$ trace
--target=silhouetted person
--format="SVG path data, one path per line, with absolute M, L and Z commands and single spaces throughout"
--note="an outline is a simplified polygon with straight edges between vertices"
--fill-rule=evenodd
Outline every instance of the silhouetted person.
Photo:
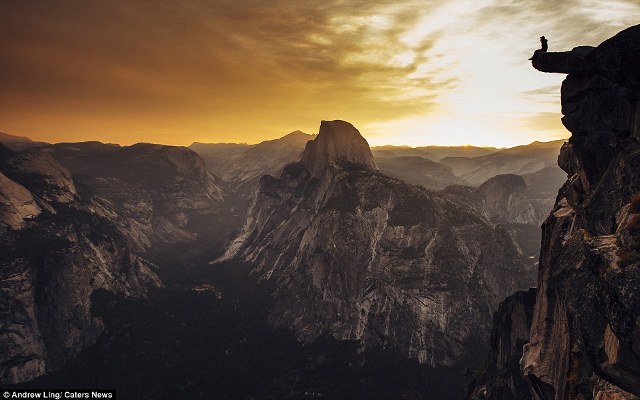
M 547 52 L 548 48 L 548 40 L 544 37 L 546 36 L 541 36 L 540 38 L 541 48 L 535 51 L 533 55 L 529 60 L 533 60 L 534 57 L 539 53 Z
M 548 50 L 548 40 L 544 37 L 546 36 L 541 36 L 540 39 L 541 44 L 541 48 L 540 51 L 545 52 Z

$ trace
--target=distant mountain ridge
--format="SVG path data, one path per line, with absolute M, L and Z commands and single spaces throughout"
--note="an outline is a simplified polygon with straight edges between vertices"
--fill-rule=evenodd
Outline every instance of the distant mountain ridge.
M 265 174 L 277 174 L 287 164 L 298 159 L 304 149 L 305 144 L 315 136 L 300 131 L 294 131 L 280 138 L 262 142 L 256 145 L 236 144 L 214 144 L 194 143 L 188 147 L 201 155 L 212 173 L 227 181 L 236 183 L 257 178 Z
M 558 140 L 549 142 L 534 142 L 530 144 L 502 150 L 491 154 L 477 157 L 445 157 L 439 162 L 452 168 L 456 175 L 474 185 L 478 185 L 495 175 L 506 174 L 525 174 L 534 173 L 548 167 L 556 165 L 560 147 L 565 140 Z
M 44 142 L 34 141 L 27 137 L 11 135 L 6 133 L 0 132 L 0 143 L 10 149 L 14 151 L 18 151 L 29 148 L 34 147 L 38 147 L 43 146 L 49 144 Z

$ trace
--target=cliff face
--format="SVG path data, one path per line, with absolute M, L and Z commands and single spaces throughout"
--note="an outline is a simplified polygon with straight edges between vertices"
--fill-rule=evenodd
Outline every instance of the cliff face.
M 142 295 L 149 287 L 159 286 L 160 282 L 148 262 L 133 253 L 126 240 L 111 222 L 87 211 L 81 206 L 69 171 L 48 154 L 28 150 L 8 157 L 1 163 L 2 170 L 12 178 L 2 175 L 0 182 L 0 197 L 11 201 L 15 211 L 11 216 L 3 215 L 0 227 L 0 249 L 3 255 L 0 261 L 0 346 L 3 350 L 0 359 L 0 382 L 13 383 L 31 379 L 58 367 L 94 341 L 102 329 L 101 321 L 92 318 L 90 295 L 94 290 L 101 288 L 128 295 Z
M 562 87 L 563 124 L 573 133 L 569 143 L 562 147 L 559 164 L 568 173 L 568 179 L 560 190 L 552 213 L 544 223 L 537 297 L 529 343 L 526 347 L 521 366 L 536 399 L 634 399 L 640 396 L 640 278 L 640 137 L 640 26 L 633 26 L 594 48 L 578 48 L 566 53 L 539 53 L 533 60 L 534 66 L 542 71 L 568 73 Z
M 250 207 L 243 230 L 231 244 L 223 258 L 252 263 L 254 272 L 272 292 L 274 304 L 269 316 L 273 326 L 291 329 L 300 340 L 311 341 L 326 333 L 340 339 L 356 340 L 367 346 L 391 346 L 429 365 L 451 365 L 465 357 L 483 351 L 486 340 L 481 333 L 489 330 L 491 315 L 500 300 L 513 291 L 530 285 L 531 277 L 519 261 L 517 251 L 509 234 L 466 207 L 461 207 L 440 195 L 385 176 L 377 172 L 366 142 L 352 126 L 341 121 L 323 122 L 318 138 L 308 144 L 301 162 L 288 165 L 279 177 L 264 176 Z
M 526 291 L 519 291 L 508 297 L 501 303 L 493 318 L 493 325 L 490 342 L 490 352 L 486 367 L 486 372 L 468 398 L 475 400 L 485 399 L 490 400 L 511 400 L 515 399 L 522 400 L 530 399 L 529 386 L 522 376 L 519 363 L 522 356 L 523 345 L 529 341 L 529 335 L 536 295 L 536 289 L 532 288 Z
M 355 127 L 344 121 L 321 121 L 320 133 L 317 138 L 312 141 L 307 142 L 302 158 L 302 162 L 307 170 L 315 177 L 321 176 L 325 169 L 330 165 L 339 166 L 343 166 L 346 164 L 355 164 L 360 168 L 365 170 L 374 171 L 378 170 L 371 151 L 366 141 L 360 134 Z
M 129 241 L 137 252 L 147 251 L 153 244 L 187 242 L 196 240 L 196 236 L 189 226 L 192 221 L 200 219 L 216 211 L 223 199 L 224 193 L 221 183 L 207 171 L 204 161 L 194 152 L 186 148 L 142 143 L 127 147 L 116 146 L 93 142 L 61 144 L 42 149 L 67 168 L 73 176 L 84 204 L 91 212 L 110 220 Z
M 541 218 L 531 201 L 529 197 L 527 185 L 521 176 L 512 174 L 498 175 L 486 181 L 476 188 L 465 186 L 455 185 L 447 187 L 443 192 L 454 200 L 465 203 L 476 209 L 481 214 L 495 223 L 508 224 L 529 224 L 538 225 Z
M 91 315 L 91 294 L 99 288 L 129 296 L 143 296 L 151 288 L 161 286 L 156 267 L 146 259 L 146 251 L 166 243 L 195 240 L 196 233 L 190 229 L 191 219 L 203 219 L 216 209 L 222 197 L 222 191 L 196 154 L 185 148 L 142 144 L 124 148 L 96 143 L 80 143 L 49 146 L 14 153 L 3 151 L 0 161 L 0 350 L 0 383 L 13 383 L 25 381 L 59 368 L 66 361 L 94 342 L 103 329 L 102 322 Z

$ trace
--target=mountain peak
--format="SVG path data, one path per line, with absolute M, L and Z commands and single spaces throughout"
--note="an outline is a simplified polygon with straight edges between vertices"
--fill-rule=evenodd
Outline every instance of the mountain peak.
M 356 128 L 351 124 L 345 121 L 339 120 L 332 121 L 322 121 L 320 127 L 319 133 L 315 139 L 307 143 L 303 154 L 302 161 L 306 168 L 315 176 L 320 176 L 328 165 L 342 165 L 349 164 L 357 166 L 365 170 L 374 171 L 378 170 L 368 143 Z
M 311 138 L 315 136 L 313 135 L 311 135 L 304 132 L 300 130 L 295 130 L 282 137 L 281 139 L 290 138 Z

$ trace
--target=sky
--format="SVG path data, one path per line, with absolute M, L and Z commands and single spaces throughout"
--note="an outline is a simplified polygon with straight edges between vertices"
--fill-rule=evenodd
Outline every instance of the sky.
M 47 142 L 96 140 L 123 144 L 142 142 L 187 145 L 193 142 L 258 142 L 279 137 L 297 129 L 316 134 L 321 120 L 343 119 L 353 123 L 372 145 L 485 145 L 501 147 L 569 137 L 560 120 L 559 88 L 564 76 L 535 71 L 528 60 L 544 34 L 549 41 L 549 51 L 565 51 L 579 45 L 596 45 L 639 20 L 640 0 L 393 0 L 54 0 L 1 0 L 0 5 L 0 131 Z

